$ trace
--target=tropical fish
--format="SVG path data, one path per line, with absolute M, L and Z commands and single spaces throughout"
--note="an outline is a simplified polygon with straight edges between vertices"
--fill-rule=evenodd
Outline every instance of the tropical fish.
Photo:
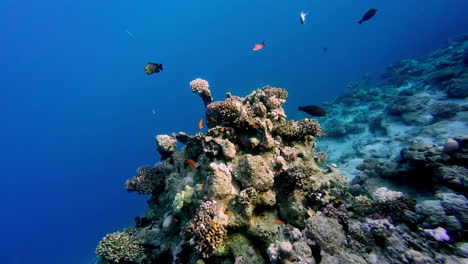
M 307 13 L 306 14 L 303 10 L 300 14 L 300 18 L 301 24 L 305 24 L 305 21 Z
M 197 166 L 195 162 L 192 160 L 190 159 L 186 161 L 191 167 L 196 168 Z
M 254 51 L 257 51 L 263 49 L 265 47 L 265 43 L 264 41 L 261 43 L 255 44 L 253 48 Z
M 225 209 L 224 214 L 228 215 L 232 212 L 230 210 L 226 210 Z
M 327 114 L 325 110 L 318 106 L 312 105 L 308 105 L 310 106 L 299 106 L 298 109 L 299 110 L 304 112 L 312 116 L 326 116 Z
M 198 128 L 199 130 L 203 129 L 203 119 L 200 119 L 199 123 L 198 124 Z
M 149 75 L 151 74 L 158 73 L 162 70 L 163 70 L 163 66 L 162 64 L 154 63 L 148 62 L 150 63 L 147 63 L 144 69 L 145 73 Z
M 283 225 L 284 223 L 284 222 L 280 220 L 276 220 L 275 223 L 275 224 L 279 225 Z
M 210 117 L 210 120 L 214 122 L 217 122 L 215 118 L 214 117 Z
M 360 21 L 358 21 L 359 24 L 363 24 L 361 23 L 370 19 L 376 14 L 377 10 L 378 9 L 372 8 L 368 10 L 364 15 Z

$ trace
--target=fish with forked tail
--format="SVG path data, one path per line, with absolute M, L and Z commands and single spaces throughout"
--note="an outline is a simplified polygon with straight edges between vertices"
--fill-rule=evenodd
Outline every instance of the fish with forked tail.
M 307 13 L 303 11 L 300 13 L 300 18 L 301 24 L 305 24 L 306 17 Z

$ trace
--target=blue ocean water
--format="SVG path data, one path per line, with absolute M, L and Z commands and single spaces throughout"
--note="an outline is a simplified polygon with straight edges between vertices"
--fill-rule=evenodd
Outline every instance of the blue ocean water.
M 159 158 L 155 150 L 154 135 L 183 131 L 192 134 L 196 132 L 199 119 L 204 116 L 204 108 L 198 97 L 190 92 L 188 82 L 199 77 L 209 80 L 215 99 L 222 99 L 226 91 L 243 96 L 266 84 L 287 89 L 290 97 L 285 107 L 290 118 L 297 115 L 297 105 L 316 104 L 338 95 L 345 89 L 347 83 L 369 72 L 378 82 L 378 76 L 388 64 L 398 59 L 421 56 L 441 46 L 444 41 L 465 32 L 468 27 L 468 2 L 464 0 L 350 1 L 344 0 L 322 1 L 245 1 L 85 1 L 68 0 L 56 1 L 27 1 L 5 0 L 0 2 L 0 71 L 2 92 L 0 97 L 1 147 L 0 165 L 2 169 L 0 257 L 3 263 L 91 263 L 97 242 L 107 233 L 132 225 L 134 217 L 144 212 L 146 197 L 128 194 L 124 187 L 125 180 L 133 176 L 138 166 L 155 163 Z M 162 63 L 165 69 L 161 73 L 147 76 L 142 69 L 148 61 Z M 376 16 L 360 26 L 357 22 L 368 9 L 378 8 Z M 264 49 L 256 52 L 252 51 L 253 44 L 263 41 L 267 44 Z M 305 9 L 308 14 L 305 26 L 300 24 L 299 13 Z

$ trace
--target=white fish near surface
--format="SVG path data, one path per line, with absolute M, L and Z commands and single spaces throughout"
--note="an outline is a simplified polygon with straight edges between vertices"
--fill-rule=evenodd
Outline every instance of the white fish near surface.
M 306 17 L 307 13 L 306 14 L 303 10 L 300 14 L 300 16 L 301 24 L 305 24 Z

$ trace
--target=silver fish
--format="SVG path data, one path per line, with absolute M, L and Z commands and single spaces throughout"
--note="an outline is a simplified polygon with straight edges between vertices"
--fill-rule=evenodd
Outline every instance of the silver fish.
M 300 16 L 301 24 L 305 24 L 305 21 L 307 13 L 306 14 L 303 10 L 300 14 Z

